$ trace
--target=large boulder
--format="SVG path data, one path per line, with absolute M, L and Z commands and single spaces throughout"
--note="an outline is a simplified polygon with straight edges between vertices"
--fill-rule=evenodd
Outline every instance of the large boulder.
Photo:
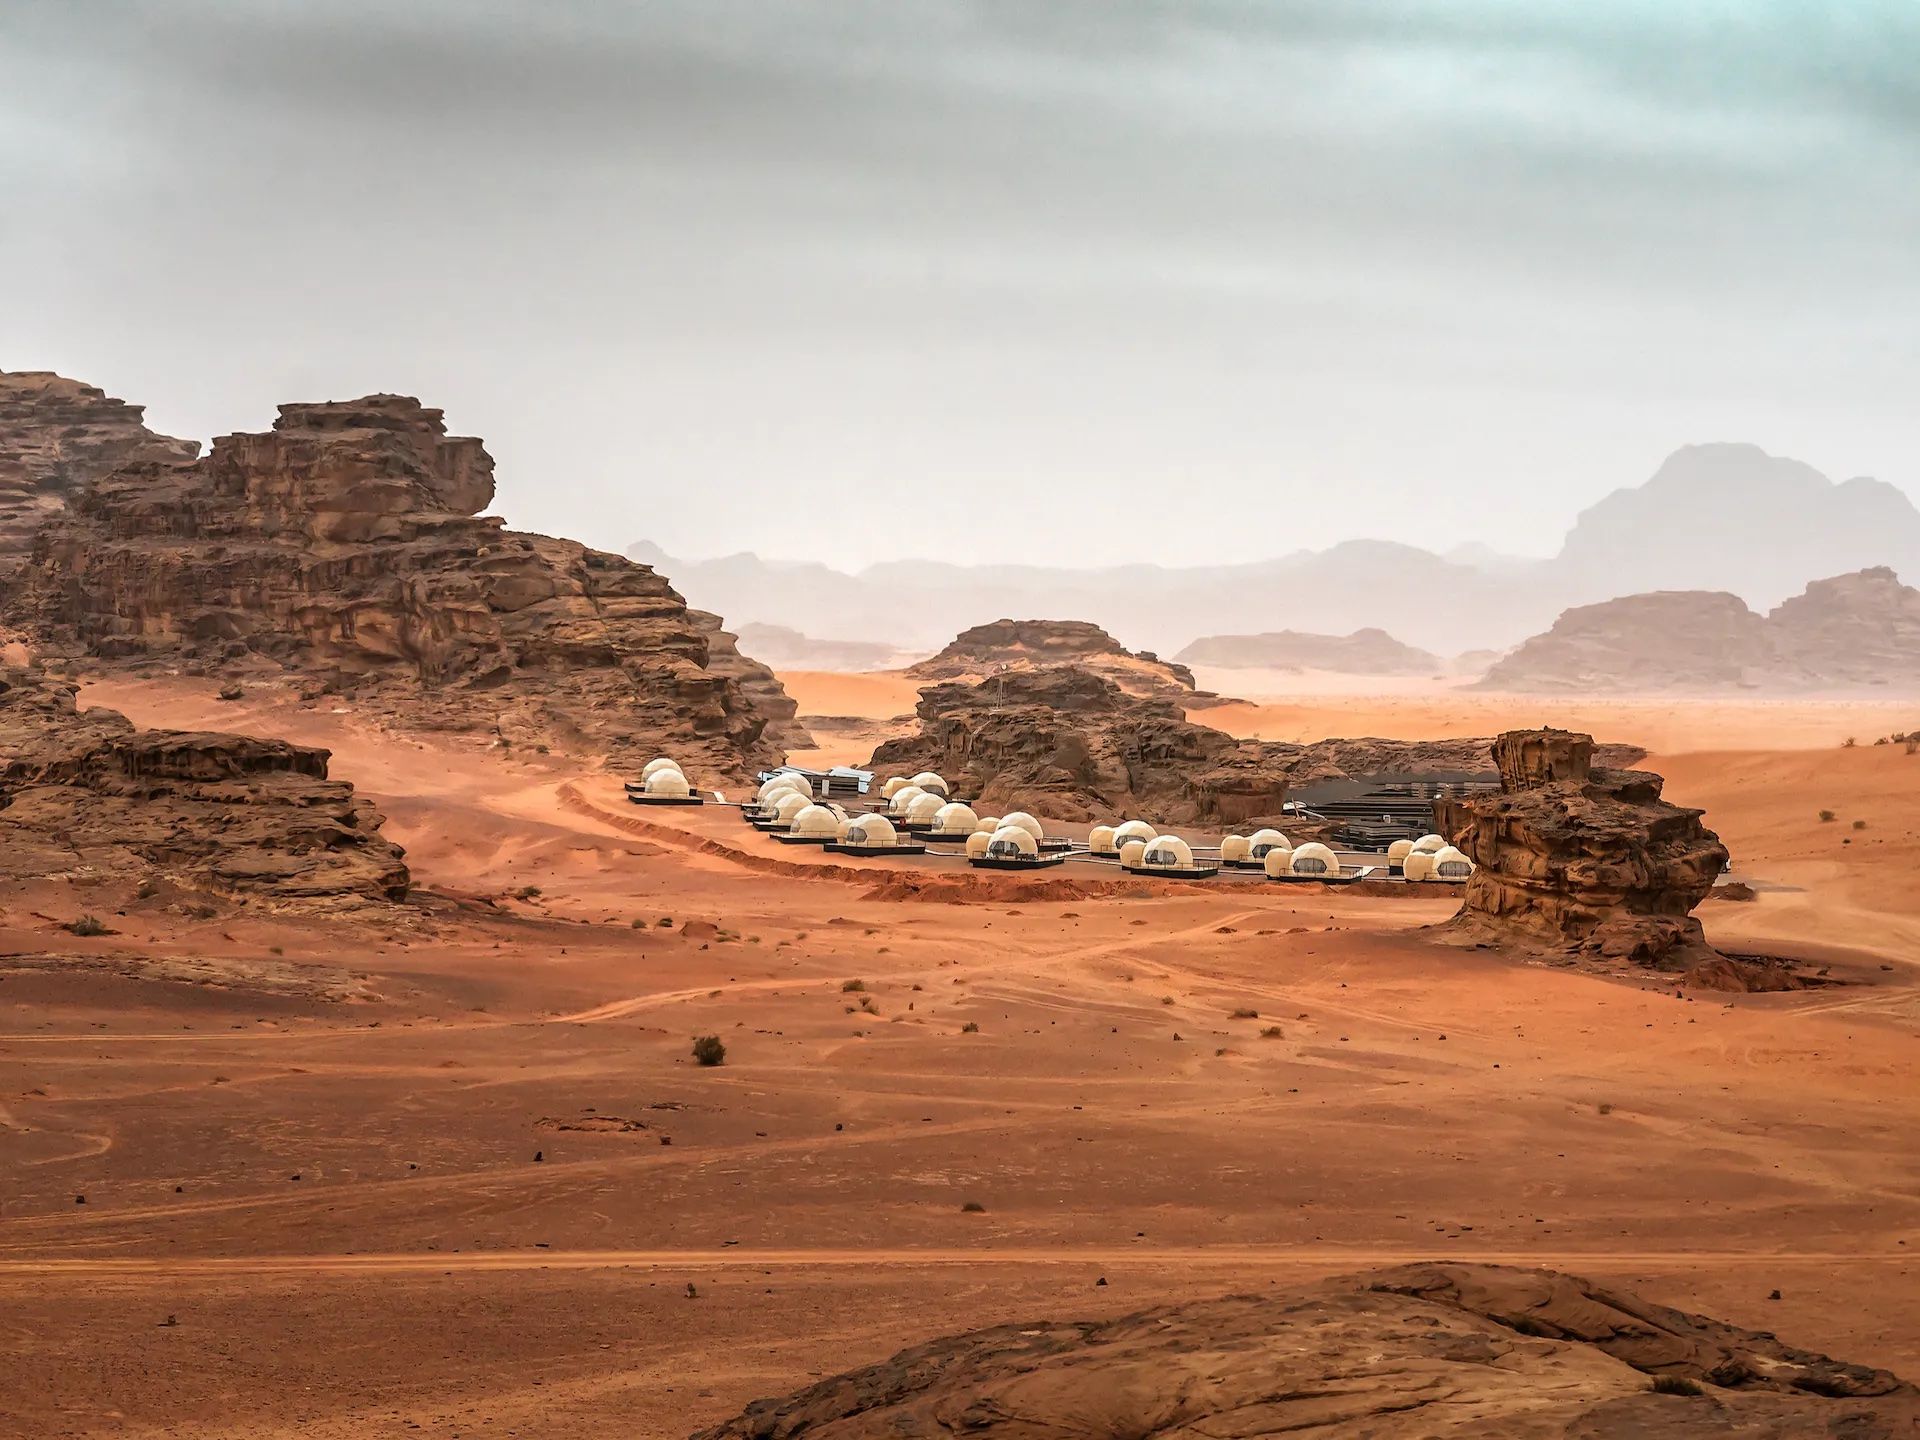
M 351 696 L 362 713 L 410 726 L 494 732 L 503 738 L 639 763 L 662 751 L 678 755 L 695 779 L 737 777 L 783 757 L 768 727 L 792 719 L 776 678 L 739 657 L 713 617 L 698 614 L 651 568 L 565 540 L 507 530 L 497 517 L 477 514 L 493 500 L 493 462 L 478 439 L 447 436 L 441 413 L 407 397 L 376 395 L 349 402 L 284 405 L 271 432 L 224 436 L 196 463 L 136 463 L 74 494 L 66 513 L 43 526 L 8 612 L 47 649 L 141 665 L 181 665 L 225 672 L 255 664 L 276 667 Z
M 1705 898 L 1728 860 L 1728 851 L 1701 821 L 1702 811 L 1673 805 L 1662 798 L 1663 778 L 1651 772 L 1596 767 L 1592 736 L 1551 729 L 1506 732 L 1491 747 L 1500 781 L 1499 790 L 1455 796 L 1435 802 L 1438 826 L 1475 864 L 1462 908 L 1450 926 L 1456 936 L 1479 942 L 1677 969 L 1716 959 L 1691 911 Z
M 103 707 L 78 710 L 73 686 L 25 668 L 0 668 L 0 883 L 58 879 L 143 881 L 157 878 L 207 893 L 291 903 L 400 900 L 410 880 L 400 849 L 380 835 L 381 818 L 349 783 L 328 777 L 329 751 L 279 740 L 229 734 L 136 729 L 125 716 Z
M 780 1398 L 761 1400 L 694 1440 L 900 1440 L 965 1434 L 987 1440 L 1133 1440 L 1138 1437 L 1364 1436 L 1382 1440 L 1744 1436 L 1759 1440 L 1895 1440 L 1920 1426 L 1920 1391 L 1886 1371 L 1837 1361 L 1775 1339 L 1554 1271 L 1438 1263 L 1413 1265 L 1275 1292 L 1191 1301 L 1110 1319 L 1004 1325 L 920 1344 L 874 1366 L 834 1376 Z

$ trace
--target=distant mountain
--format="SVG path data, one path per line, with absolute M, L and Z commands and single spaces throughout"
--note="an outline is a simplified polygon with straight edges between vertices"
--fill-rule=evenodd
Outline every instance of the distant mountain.
M 1117 635 L 1125 646 L 1180 653 L 1198 637 L 1292 632 L 1336 636 L 1374 628 L 1434 654 L 1508 648 L 1546 629 L 1567 608 L 1661 589 L 1724 591 L 1753 606 L 1773 606 L 1818 578 L 1882 566 L 1920 576 L 1920 510 L 1896 487 L 1864 478 L 1835 483 L 1809 467 L 1744 444 L 1707 444 L 1677 450 L 1645 484 L 1615 492 L 1581 514 L 1554 559 L 1529 559 L 1470 542 L 1442 554 L 1394 542 L 1363 540 L 1241 564 L 1184 568 L 1137 564 L 1082 569 L 1023 565 L 961 565 L 926 559 L 890 560 L 850 573 L 816 561 L 785 563 L 742 554 L 701 562 L 670 558 L 644 542 L 627 553 L 669 573 L 691 601 L 741 624 L 757 622 L 932 652 L 960 631 L 1012 614 L 1086 619 Z
M 898 669 L 920 658 L 922 652 L 908 651 L 886 642 L 822 639 L 785 626 L 752 623 L 739 626 L 739 643 L 776 670 L 815 670 L 853 672 Z
M 1742 443 L 1688 446 L 1674 453 L 1644 485 L 1616 491 L 1580 515 L 1553 564 L 1570 587 L 1591 599 L 1665 589 L 1726 590 L 1757 606 L 1773 606 L 1817 578 L 1880 565 L 1920 576 L 1920 512 L 1901 489 L 1864 477 L 1836 483 L 1808 465 Z
M 1756 613 L 1735 594 L 1706 591 L 1665 591 L 1640 594 L 1567 610 L 1548 631 L 1531 639 L 1491 667 L 1477 688 L 1526 691 L 1663 692 L 1856 690 L 1881 686 L 1920 694 L 1920 591 L 1902 584 L 1891 569 L 1877 567 L 1816 582 L 1766 615 Z
M 1437 655 L 1405 644 L 1379 628 L 1364 628 L 1342 636 L 1305 633 L 1289 630 L 1249 635 L 1220 635 L 1203 637 L 1176 654 L 1174 659 L 1185 664 L 1218 668 L 1254 668 L 1276 670 L 1322 670 L 1361 675 L 1436 675 L 1447 667 Z

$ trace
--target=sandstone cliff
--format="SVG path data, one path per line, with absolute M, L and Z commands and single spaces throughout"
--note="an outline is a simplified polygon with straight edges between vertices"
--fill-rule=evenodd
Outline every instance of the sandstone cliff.
M 1529 691 L 1711 692 L 1738 689 L 1768 692 L 1920 686 L 1920 594 L 1883 566 L 1816 582 L 1763 617 L 1731 593 L 1673 590 L 1635 595 L 1566 611 L 1548 632 L 1534 637 L 1488 669 L 1478 688 Z
M 1151 651 L 1130 652 L 1101 627 L 1085 621 L 1001 620 L 968 628 L 936 654 L 907 668 L 906 674 L 922 680 L 978 680 L 993 676 L 1068 665 L 1108 678 L 1130 695 L 1165 697 L 1190 708 L 1222 703 L 1217 695 L 1196 690 L 1193 672 L 1185 665 L 1164 661 Z
M 1447 667 L 1435 654 L 1404 644 L 1379 628 L 1363 628 L 1342 636 L 1285 631 L 1205 636 L 1182 649 L 1174 658 L 1186 664 L 1219 668 L 1255 668 L 1281 670 L 1324 670 L 1349 674 L 1434 676 Z
M 75 494 L 67 512 L 42 528 L 9 614 L 48 648 L 130 662 L 219 669 L 273 666 L 351 696 L 364 713 L 406 725 L 475 731 L 636 764 L 663 750 L 680 756 L 696 782 L 727 780 L 782 757 L 768 729 L 791 719 L 791 705 L 769 672 L 751 673 L 712 618 L 699 615 L 652 569 L 569 541 L 511 531 L 480 511 L 493 500 L 493 462 L 478 439 L 447 436 L 440 412 L 407 397 L 371 396 L 350 402 L 284 405 L 271 432 L 220 437 L 206 457 L 190 464 L 135 463 Z
M 876 1365 L 820 1381 L 781 1398 L 762 1400 L 694 1440 L 886 1440 L 966 1434 L 989 1440 L 1121 1440 L 1125 1437 L 1365 1436 L 1375 1440 L 1543 1440 L 1547 1437 L 1752 1437 L 1756 1440 L 1895 1440 L 1920 1427 L 1920 1392 L 1892 1374 L 1788 1346 L 1769 1333 L 1745 1330 L 1566 1274 L 1486 1265 L 1430 1263 L 1311 1283 L 1284 1291 L 1187 1301 L 1113 1319 L 1014 1323 L 920 1344 Z
M 143 425 L 143 408 L 107 396 L 102 390 L 47 372 L 0 372 L 0 575 L 25 556 L 39 527 L 59 513 L 76 489 L 126 464 L 141 461 L 187 461 L 199 454 L 199 444 L 156 434 Z
M 1237 825 L 1280 821 L 1290 785 L 1367 775 L 1484 771 L 1486 740 L 1415 742 L 1370 738 L 1326 740 L 1307 745 L 1239 739 L 1188 720 L 1177 703 L 1163 698 L 1129 694 L 1110 678 L 1075 666 L 1057 665 L 976 682 L 929 685 L 917 704 L 918 733 L 881 744 L 867 764 L 880 775 L 934 770 L 989 810 L 1014 806 L 1066 821 L 1135 816 L 1170 825 Z
M 283 741 L 214 733 L 138 730 L 120 713 L 98 707 L 77 711 L 73 686 L 23 668 L 0 669 L 0 883 L 66 878 L 90 883 L 159 881 L 209 893 L 296 903 L 400 899 L 410 885 L 401 850 L 380 835 L 381 818 L 348 782 L 328 779 L 328 751 Z
M 1702 812 L 1662 800 L 1663 779 L 1652 772 L 1594 767 L 1592 737 L 1558 730 L 1507 731 L 1491 747 L 1500 778 L 1500 790 L 1436 802 L 1439 829 L 1475 862 L 1462 909 L 1449 926 L 1455 938 L 1509 948 L 1676 969 L 1717 960 L 1691 911 L 1705 898 L 1727 861 L 1728 851 L 1701 822 Z

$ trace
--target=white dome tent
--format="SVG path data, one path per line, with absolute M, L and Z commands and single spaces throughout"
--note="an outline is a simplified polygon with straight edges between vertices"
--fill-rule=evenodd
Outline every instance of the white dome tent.
M 1293 852 L 1290 848 L 1274 847 L 1269 849 L 1260 864 L 1269 878 L 1279 879 L 1290 878 Z
M 1143 820 L 1128 820 L 1115 827 L 1113 832 L 1115 844 L 1122 849 L 1130 842 L 1136 840 L 1144 842 L 1152 839 L 1157 833 L 1155 827 Z
M 896 791 L 888 800 L 887 812 L 897 817 L 905 816 L 913 802 L 927 793 L 916 785 L 908 784 Z
M 947 781 L 936 772 L 924 771 L 912 777 L 910 783 L 928 792 L 937 792 L 944 798 L 950 797 L 951 790 Z
M 1284 833 L 1272 828 L 1261 828 L 1247 838 L 1247 860 L 1253 862 L 1263 862 L 1270 849 L 1291 849 L 1290 843 Z
M 1318 842 L 1308 842 L 1293 849 L 1288 873 L 1298 877 L 1325 878 L 1338 878 L 1341 873 L 1341 866 L 1335 853 L 1327 846 Z
M 1224 864 L 1235 864 L 1250 861 L 1250 845 L 1247 837 L 1236 834 L 1230 834 L 1223 837 L 1219 849 L 1220 858 Z
M 1422 882 L 1434 878 L 1434 852 L 1415 850 L 1408 855 L 1403 865 L 1403 878 L 1409 882 Z
M 1413 847 L 1413 841 L 1405 838 L 1392 842 L 1387 851 L 1387 858 L 1390 869 L 1398 869 L 1403 867 L 1406 859 Z
M 786 843 L 824 844 L 838 839 L 842 817 L 825 805 L 807 804 L 793 813 L 788 822 L 786 833 L 777 835 L 776 839 Z
M 1146 852 L 1148 841 L 1140 838 L 1133 838 L 1124 842 L 1119 849 L 1120 862 L 1123 867 L 1130 870 L 1140 866 Z
M 981 855 L 972 858 L 971 863 L 980 868 L 1013 869 L 1039 868 L 1063 863 L 1064 856 L 1042 854 L 1040 837 L 1023 826 L 1003 822 L 1000 828 L 991 834 Z M 969 844 L 970 851 L 974 842 L 971 838 Z
M 912 827 L 932 826 L 935 818 L 948 802 L 943 795 L 930 791 L 923 791 L 912 800 L 904 812 L 905 822 Z
M 1450 845 L 1434 854 L 1432 878 L 1440 881 L 1455 882 L 1467 880 L 1473 873 L 1474 865 L 1466 854 L 1454 846 Z
M 928 837 L 943 840 L 961 840 L 978 829 L 979 819 L 971 808 L 963 803 L 949 801 L 938 808 L 933 817 Z
M 677 761 L 671 758 L 662 756 L 649 761 L 642 770 L 641 777 L 643 783 L 661 770 L 668 769 L 683 773 L 682 768 Z
M 1151 840 L 1134 842 L 1142 846 L 1139 859 L 1127 867 L 1132 873 L 1174 875 L 1190 878 L 1208 878 L 1218 873 L 1217 867 L 1196 865 L 1189 842 L 1176 835 L 1158 835 Z
M 704 798 L 694 792 L 683 773 L 676 767 L 662 767 L 654 771 L 637 791 L 631 784 L 626 788 L 629 802 L 645 805 L 700 805 Z
M 1090 829 L 1088 839 L 1088 850 L 1091 855 L 1110 859 L 1117 854 L 1114 827 L 1099 824 Z
M 965 850 L 968 860 L 977 860 L 985 856 L 992 839 L 992 833 L 984 830 L 976 830 L 966 841 Z
M 1448 843 L 1444 838 L 1436 834 L 1428 834 L 1413 842 L 1408 853 L 1419 853 L 1434 854 L 1446 848 Z
M 1001 818 L 1001 828 L 1016 828 L 1024 830 L 1033 838 L 1036 843 L 1044 838 L 1044 829 L 1036 818 L 1024 811 L 1014 811 Z
M 890 777 L 884 781 L 881 790 L 882 798 L 889 800 L 901 789 L 911 783 L 906 777 Z

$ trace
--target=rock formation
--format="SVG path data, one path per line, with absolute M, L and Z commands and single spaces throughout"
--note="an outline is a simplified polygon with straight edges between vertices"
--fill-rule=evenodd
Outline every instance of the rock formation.
M 1565 611 L 1549 631 L 1534 637 L 1488 669 L 1478 688 L 1529 691 L 1796 691 L 1920 685 L 1920 591 L 1902 584 L 1891 569 L 1875 568 L 1816 582 L 1763 617 L 1734 595 L 1720 592 L 1672 591 L 1635 595 Z
M 143 408 L 107 396 L 102 390 L 47 372 L 0 372 L 0 576 L 29 552 L 34 535 L 48 519 L 58 514 L 77 488 L 126 464 L 141 461 L 189 461 L 199 453 L 199 444 L 156 434 L 143 425 Z
M 1701 822 L 1701 813 L 1662 800 L 1663 779 L 1648 771 L 1595 768 L 1591 736 L 1547 729 L 1506 732 L 1491 747 L 1500 778 L 1500 790 L 1437 802 L 1438 828 L 1476 862 L 1462 909 L 1450 924 L 1454 935 L 1467 941 L 1672 969 L 1717 960 L 1691 911 L 1705 898 L 1727 861 L 1728 851 Z
M 1101 627 L 1085 621 L 1001 620 L 968 628 L 936 654 L 907 668 L 908 676 L 930 680 L 971 680 L 1067 665 L 1108 678 L 1130 695 L 1164 697 L 1191 708 L 1221 703 L 1219 696 L 1197 690 L 1193 673 L 1187 666 L 1161 660 L 1152 651 L 1130 652 Z
M 284 902 L 400 899 L 410 880 L 400 849 L 380 836 L 381 818 L 348 782 L 328 779 L 328 751 L 278 740 L 217 733 L 138 730 L 120 713 L 100 707 L 77 710 L 74 687 L 30 669 L 0 668 L 0 883 L 65 878 L 91 882 L 164 880 L 190 890 Z
M 832 1377 L 781 1398 L 759 1401 L 694 1440 L 884 1440 L 969 1434 L 988 1440 L 1117 1440 L 1145 1436 L 1366 1436 L 1376 1440 L 1542 1440 L 1546 1437 L 1752 1437 L 1756 1440 L 1894 1440 L 1920 1426 L 1920 1391 L 1886 1371 L 1840 1362 L 1749 1331 L 1554 1271 L 1433 1262 L 1310 1284 L 1291 1291 L 1188 1301 L 1113 1319 L 1009 1324 L 920 1344 L 868 1368 Z
M 351 696 L 362 713 L 420 727 L 497 732 L 502 738 L 639 763 L 661 751 L 677 754 L 697 781 L 732 778 L 782 757 L 767 728 L 792 718 L 763 709 L 780 690 L 769 672 L 750 673 L 712 618 L 700 616 L 652 569 L 569 541 L 510 531 L 481 511 L 493 498 L 493 462 L 478 439 L 448 437 L 440 413 L 406 397 L 374 396 L 341 403 L 283 405 L 272 432 L 224 436 L 194 464 L 136 463 L 76 494 L 66 514 L 43 527 L 9 614 L 50 651 L 220 670 L 273 665 Z
M 813 748 L 815 739 L 798 717 L 798 704 L 790 697 L 775 672 L 766 664 L 741 652 L 738 636 L 725 629 L 721 618 L 708 612 L 690 609 L 687 613 L 694 625 L 706 636 L 709 652 L 707 669 L 736 683 L 754 711 L 767 721 L 761 739 L 782 751 Z
M 1343 636 L 1315 634 L 1287 630 L 1254 634 L 1216 635 L 1200 638 L 1180 651 L 1174 658 L 1184 664 L 1222 668 L 1256 668 L 1286 671 L 1321 670 L 1350 674 L 1434 676 L 1446 668 L 1446 663 L 1435 654 L 1404 644 L 1380 628 L 1363 628 Z
M 1131 695 L 1107 676 L 1062 664 L 977 682 L 937 684 L 921 690 L 918 734 L 881 743 L 867 766 L 883 776 L 933 769 L 988 809 L 1022 808 L 1067 822 L 1134 815 L 1167 825 L 1243 825 L 1259 821 L 1279 823 L 1290 785 L 1360 776 L 1485 772 L 1486 740 L 1415 742 L 1369 738 L 1326 740 L 1307 745 L 1235 738 L 1187 719 L 1179 705 L 1165 698 Z
M 739 627 L 739 641 L 768 664 L 784 670 L 818 670 L 838 672 L 861 672 L 897 669 L 913 663 L 926 652 L 909 652 L 894 644 L 878 641 L 820 639 L 787 626 L 767 624 L 746 624 Z

